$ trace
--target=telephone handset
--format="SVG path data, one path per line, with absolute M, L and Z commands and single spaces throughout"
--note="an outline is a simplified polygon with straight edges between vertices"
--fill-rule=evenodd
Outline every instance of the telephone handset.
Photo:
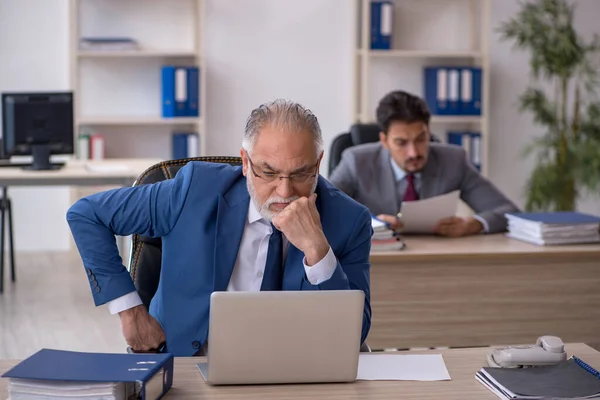
M 495 349 L 492 354 L 488 355 L 488 366 L 493 367 L 514 368 L 528 366 L 536 366 L 556 364 L 567 359 L 567 355 L 564 349 L 564 343 L 559 337 L 553 336 L 543 336 L 539 337 L 535 345 L 513 346 Z

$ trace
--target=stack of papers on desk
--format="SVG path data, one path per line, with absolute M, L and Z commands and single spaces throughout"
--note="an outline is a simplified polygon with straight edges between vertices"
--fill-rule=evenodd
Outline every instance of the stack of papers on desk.
M 539 245 L 550 245 L 573 244 L 596 243 L 600 242 L 600 217 L 576 212 L 552 212 L 542 213 L 510 213 L 505 215 L 508 221 L 508 237 Z
M 372 237 L 371 250 L 376 251 L 389 251 L 400 250 L 404 248 L 404 244 L 395 231 L 390 228 L 388 224 L 372 216 L 372 227 L 374 232 Z
M 475 374 L 477 380 L 501 399 L 586 399 L 600 398 L 600 378 L 577 363 L 581 360 L 572 358 L 568 360 L 555 365 L 524 368 L 483 368 Z

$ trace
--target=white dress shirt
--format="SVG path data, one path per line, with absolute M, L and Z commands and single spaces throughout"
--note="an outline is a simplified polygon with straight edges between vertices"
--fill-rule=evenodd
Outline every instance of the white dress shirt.
M 394 160 L 390 156 L 390 160 L 396 183 L 400 185 L 400 189 L 401 193 L 405 192 L 408 185 L 406 178 L 406 173 L 401 167 L 396 164 Z M 422 179 L 421 173 L 414 173 L 414 182 L 417 193 L 421 193 Z M 483 232 L 489 232 L 489 226 L 487 221 L 478 215 L 474 215 L 474 218 L 478 220 L 483 226 Z
M 272 224 L 263 218 L 254 205 L 253 201 L 250 201 L 248 213 L 235 265 L 227 289 L 229 291 L 260 291 L 267 257 L 269 241 L 272 230 Z M 331 278 L 337 265 L 337 260 L 330 246 L 327 256 L 311 267 L 306 264 L 306 258 L 303 258 L 303 264 L 308 281 L 313 285 L 317 285 Z M 142 304 L 139 295 L 134 291 L 111 301 L 107 303 L 110 313 L 114 314 Z M 285 260 L 289 243 L 283 234 L 283 256 Z

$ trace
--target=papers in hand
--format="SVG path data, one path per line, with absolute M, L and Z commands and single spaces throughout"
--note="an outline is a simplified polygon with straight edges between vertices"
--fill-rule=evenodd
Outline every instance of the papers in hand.
M 440 220 L 449 217 L 455 216 L 457 211 L 459 196 L 459 191 L 457 190 L 452 192 L 434 197 L 416 201 L 407 201 L 401 203 L 401 220 L 403 224 L 403 233 L 433 233 L 433 229 Z
M 360 354 L 358 367 L 357 380 L 398 380 L 431 381 L 450 380 L 451 378 L 445 365 L 442 355 L 438 354 L 426 355 L 408 355 L 386 354 Z

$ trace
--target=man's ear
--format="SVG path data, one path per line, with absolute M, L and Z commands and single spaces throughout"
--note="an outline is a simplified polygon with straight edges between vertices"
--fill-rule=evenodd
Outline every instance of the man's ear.
M 242 148 L 240 151 L 240 156 L 242 159 L 242 167 L 243 175 L 247 177 L 248 163 L 248 159 L 246 151 Z
M 379 134 L 379 138 L 380 142 L 384 148 L 389 150 L 389 147 L 387 141 L 387 134 L 384 132 L 380 132 Z

